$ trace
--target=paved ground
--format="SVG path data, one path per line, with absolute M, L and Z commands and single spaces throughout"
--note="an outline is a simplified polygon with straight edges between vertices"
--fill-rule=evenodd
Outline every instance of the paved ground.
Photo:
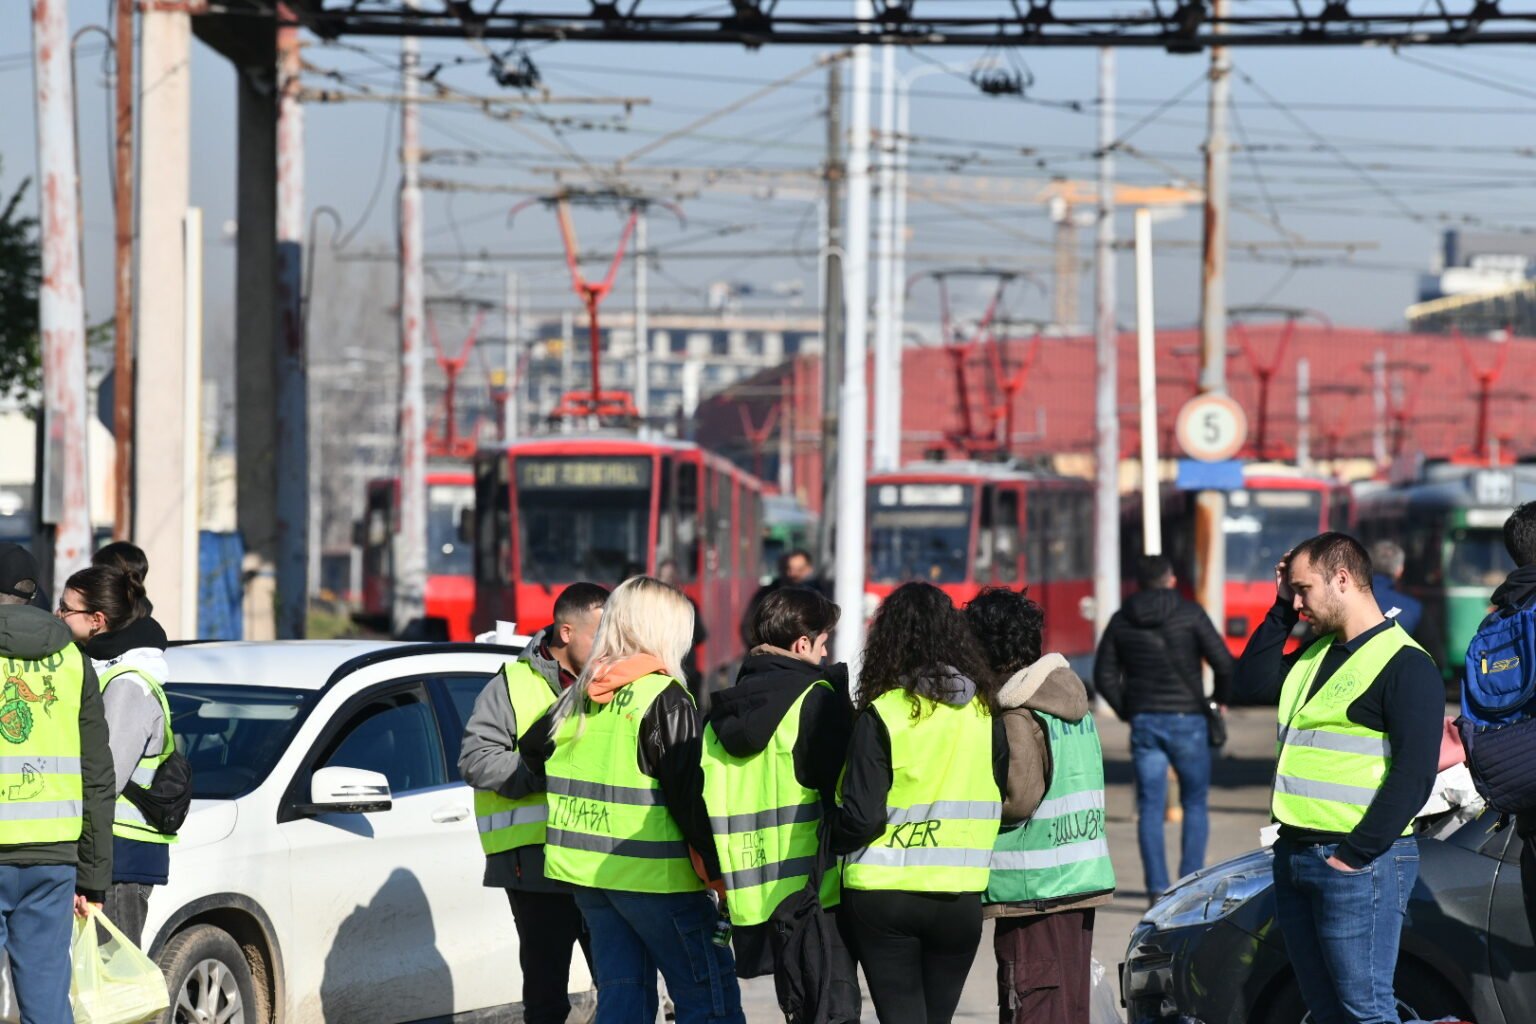
M 1210 800 L 1211 834 L 1206 863 L 1215 863 L 1258 846 L 1258 830 L 1268 822 L 1267 801 L 1274 760 L 1274 710 L 1270 708 L 1235 709 L 1230 716 L 1231 741 L 1214 768 Z M 1129 933 L 1147 906 L 1136 838 L 1135 806 L 1129 755 L 1128 729 L 1105 710 L 1099 717 L 1106 758 L 1108 830 L 1119 887 L 1116 901 L 1098 912 L 1095 931 L 1095 956 L 1106 966 L 1119 998 L 1114 972 L 1124 956 Z M 996 1020 L 995 970 L 988 929 L 967 984 L 957 1021 L 979 1022 Z M 743 982 L 743 995 L 749 1022 L 781 1021 L 770 978 Z M 1171 870 L 1176 870 L 1179 840 L 1177 823 L 1165 825 Z M 875 1022 L 872 1006 L 866 1001 L 865 1021 Z

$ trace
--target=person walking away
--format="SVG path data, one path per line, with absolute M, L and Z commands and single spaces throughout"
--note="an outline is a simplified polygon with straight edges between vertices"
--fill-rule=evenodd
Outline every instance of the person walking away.
M 1279 745 L 1270 813 L 1280 826 L 1273 856 L 1276 914 L 1302 995 L 1316 1024 L 1397 1024 L 1393 982 L 1406 904 L 1418 873 L 1418 854 L 1411 823 L 1433 788 L 1442 744 L 1445 696 L 1439 669 L 1408 633 L 1383 616 L 1371 587 L 1371 563 L 1363 546 L 1351 536 L 1330 531 L 1301 543 L 1276 566 L 1277 601 L 1253 634 L 1237 665 L 1233 691 L 1238 700 L 1278 704 Z M 1282 649 L 1300 614 L 1307 618 L 1320 637 L 1295 655 L 1285 656 Z
M 1182 815 L 1179 878 L 1202 869 L 1209 835 L 1208 796 L 1212 764 L 1201 661 L 1211 666 L 1215 682 L 1211 700 L 1226 705 L 1234 661 L 1205 611 L 1176 592 L 1177 580 L 1170 560 L 1161 555 L 1140 557 L 1136 570 L 1138 589 L 1110 619 L 1097 649 L 1094 670 L 1095 688 L 1118 717 L 1131 725 L 1131 750 L 1137 802 L 1138 840 L 1149 904 L 1156 901 L 1169 886 L 1164 831 L 1169 766 L 1177 777 Z
M 17 544 L 0 544 L 0 658 L 5 659 L 4 702 L 9 706 L 0 721 L 7 757 L 26 764 L 6 777 L 8 814 L 0 819 L 0 930 L 22 1024 L 68 1024 L 73 1018 L 70 1001 L 71 910 L 82 919 L 101 907 L 112 878 L 113 766 L 101 691 L 91 664 L 71 640 L 70 631 L 56 618 L 30 604 L 37 592 L 38 567 L 31 555 Z
M 815 590 L 790 588 L 772 592 L 759 604 L 749 628 L 751 646 L 732 687 L 715 694 L 704 730 L 704 795 L 727 893 L 738 976 L 757 977 L 777 970 L 772 920 L 780 906 L 807 887 L 811 866 L 820 852 L 819 831 L 836 806 L 836 790 L 852 726 L 846 665 L 825 665 L 828 638 L 839 618 L 839 608 Z M 831 1021 L 858 1021 L 861 1006 L 856 969 L 845 945 L 833 948 Z M 830 915 L 840 899 L 840 875 L 835 864 L 828 868 L 821 887 L 821 904 Z M 824 931 L 836 941 L 836 921 Z
M 1009 766 L 1003 802 L 1003 825 L 992 859 L 988 887 L 983 899 L 983 917 L 995 918 L 994 950 L 998 965 L 999 1019 L 1004 1024 L 1048 1021 L 1057 1024 L 1088 1024 L 1090 1016 L 1092 937 L 1096 907 L 1111 903 L 1116 883 L 1105 831 L 1104 771 L 1101 746 L 1084 684 L 1059 653 L 1041 655 L 1043 609 L 1023 593 L 997 587 L 983 591 L 965 607 L 965 617 L 997 677 L 1005 679 L 997 698 L 1009 748 Z
M 161 766 L 175 751 L 171 711 L 164 687 L 169 674 L 164 652 L 168 642 L 165 631 L 151 615 L 141 576 L 112 564 L 98 564 L 74 573 L 65 583 L 57 613 L 91 662 L 98 680 L 109 730 L 116 785 L 115 815 L 113 825 L 113 875 L 105 906 L 106 915 L 136 945 L 141 945 L 152 888 L 168 883 L 170 845 L 176 836 L 159 831 L 125 794 L 130 783 L 148 790 Z
M 859 698 L 833 836 L 834 853 L 845 854 L 841 911 L 881 1024 L 945 1024 L 953 1017 L 981 937 L 981 901 L 999 825 L 1008 754 L 1001 722 L 993 713 L 997 682 L 963 617 L 941 590 L 927 583 L 907 583 L 887 597 L 872 622 L 862 661 Z
M 700 875 L 719 879 L 718 865 L 704 803 L 700 717 L 681 679 L 681 662 L 693 637 L 693 610 L 684 595 L 656 579 L 642 576 L 625 581 L 611 594 L 599 620 L 591 659 L 577 680 L 523 739 L 522 771 L 547 788 L 550 810 L 545 852 L 547 877 L 576 887 L 576 900 L 588 927 L 598 993 L 597 1024 L 632 1024 L 657 1018 L 656 970 L 665 978 L 678 1023 L 744 1022 L 734 962 L 727 944 L 711 940 L 721 919 Z
M 515 782 L 520 759 L 519 740 L 578 678 L 590 656 L 600 613 L 609 591 L 593 582 L 577 582 L 565 588 L 555 600 L 552 625 L 532 638 L 521 655 L 493 676 L 477 698 L 466 725 L 457 763 L 462 779 L 475 790 L 475 813 L 486 862 L 484 886 L 506 890 L 518 938 L 522 974 L 524 1018 L 529 1024 L 563 1024 L 570 1012 L 569 985 L 573 949 L 578 943 L 590 963 L 589 944 L 572 889 L 545 877 L 546 795 Z
M 1402 592 L 1398 588 L 1405 569 L 1406 557 L 1402 547 L 1393 540 L 1380 540 L 1371 545 L 1370 552 L 1372 567 L 1372 591 L 1384 616 L 1395 621 L 1411 635 L 1415 634 L 1422 616 L 1422 605 L 1418 600 Z

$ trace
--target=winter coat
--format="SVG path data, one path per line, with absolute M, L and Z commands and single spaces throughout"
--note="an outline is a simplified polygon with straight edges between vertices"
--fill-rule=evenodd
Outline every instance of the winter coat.
M 1215 681 L 1213 700 L 1226 704 L 1235 661 L 1204 610 L 1171 589 L 1158 588 L 1135 592 L 1112 617 L 1099 644 L 1094 667 L 1095 689 L 1123 721 L 1143 713 L 1203 713 L 1203 699 L 1197 695 L 1202 660 L 1211 665 Z

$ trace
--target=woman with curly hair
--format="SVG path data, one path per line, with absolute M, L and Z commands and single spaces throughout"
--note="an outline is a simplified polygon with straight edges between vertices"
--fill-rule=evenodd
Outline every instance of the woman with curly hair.
M 997 680 L 960 613 L 942 591 L 927 583 L 909 583 L 889 595 L 874 619 L 863 656 L 858 706 L 833 836 L 834 851 L 846 855 L 841 908 L 881 1024 L 944 1024 L 952 1018 L 979 944 L 982 925 L 980 896 L 987 886 L 991 854 L 1001 817 L 1001 794 L 1007 771 L 1007 744 L 994 710 Z

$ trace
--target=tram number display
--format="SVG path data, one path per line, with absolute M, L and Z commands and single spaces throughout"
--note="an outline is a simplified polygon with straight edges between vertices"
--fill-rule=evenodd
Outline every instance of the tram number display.
M 522 490 L 553 489 L 624 489 L 649 488 L 651 481 L 652 460 L 646 458 L 552 457 L 523 457 L 517 461 L 517 485 Z

